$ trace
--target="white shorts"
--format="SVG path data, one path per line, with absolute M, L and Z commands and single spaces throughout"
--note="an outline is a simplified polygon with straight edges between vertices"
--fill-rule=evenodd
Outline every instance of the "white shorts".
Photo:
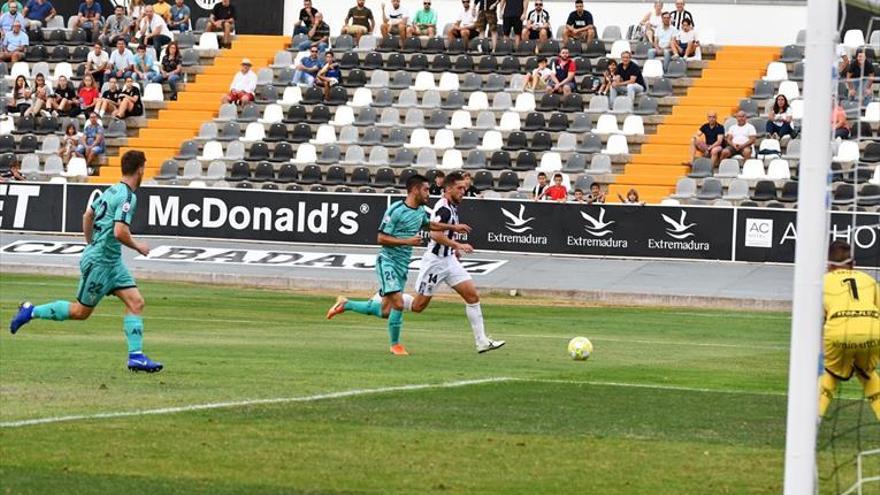
M 439 257 L 430 252 L 425 254 L 421 260 L 420 269 L 416 283 L 416 288 L 418 293 L 424 296 L 433 296 L 438 285 L 445 282 L 449 287 L 453 287 L 461 283 L 472 279 L 471 275 L 464 269 L 456 256 Z

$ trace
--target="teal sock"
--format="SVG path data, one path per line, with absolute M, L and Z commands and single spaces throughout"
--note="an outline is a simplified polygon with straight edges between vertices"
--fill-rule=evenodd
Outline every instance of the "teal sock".
M 399 342 L 403 318 L 403 312 L 392 308 L 389 316 L 388 323 L 388 331 L 391 345 L 399 344 Z
M 354 312 L 366 315 L 372 315 L 380 318 L 382 317 L 381 310 L 381 304 L 373 300 L 368 300 L 366 301 L 347 301 L 344 306 L 345 311 L 354 311 Z
M 137 315 L 126 315 L 124 318 L 124 323 L 123 328 L 128 344 L 128 353 L 138 353 L 142 352 L 143 328 L 143 320 L 141 316 Z
M 45 319 L 57 321 L 64 321 L 68 319 L 70 314 L 70 301 L 57 301 L 34 307 L 32 314 L 32 318 Z

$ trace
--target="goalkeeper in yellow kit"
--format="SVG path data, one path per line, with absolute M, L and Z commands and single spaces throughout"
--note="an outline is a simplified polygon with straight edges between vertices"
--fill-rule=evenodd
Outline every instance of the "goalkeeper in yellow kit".
M 829 248 L 828 272 L 824 275 L 824 309 L 825 313 L 824 336 L 824 372 L 819 380 L 820 393 L 819 414 L 823 417 L 834 396 L 839 382 L 849 380 L 854 374 L 863 386 L 865 395 L 879 421 L 880 419 L 880 377 L 876 371 L 880 361 L 880 293 L 876 279 L 867 274 L 854 269 L 850 245 L 842 241 L 833 241 Z

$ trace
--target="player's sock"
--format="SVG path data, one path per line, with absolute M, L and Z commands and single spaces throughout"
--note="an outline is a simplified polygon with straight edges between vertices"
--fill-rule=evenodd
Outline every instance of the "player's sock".
M 476 344 L 479 345 L 486 342 L 487 338 L 485 332 L 481 308 L 481 304 L 479 302 L 472 304 L 466 304 L 466 314 L 472 328 L 472 329 Z
M 32 317 L 35 318 L 59 321 L 64 321 L 68 319 L 70 314 L 70 302 L 60 300 L 34 307 Z
M 414 299 L 414 297 L 408 294 L 402 294 L 402 295 L 404 306 L 404 311 L 412 311 L 412 307 Z
M 872 372 L 867 379 L 859 375 L 859 378 L 862 383 L 865 397 L 866 397 L 878 420 L 880 420 L 880 375 L 876 372 Z
M 381 303 L 371 299 L 364 301 L 347 301 L 344 306 L 345 311 L 354 311 L 354 312 L 366 315 L 372 315 L 380 318 L 382 317 L 381 308 Z
M 124 317 L 123 326 L 124 331 L 128 344 L 128 350 L 129 354 L 138 353 L 142 353 L 143 329 L 143 320 L 141 316 L 128 314 Z
M 392 308 L 388 320 L 388 330 L 391 346 L 399 343 L 400 336 L 403 318 L 403 312 Z
M 838 380 L 827 372 L 826 372 L 819 378 L 819 392 L 820 396 L 819 403 L 819 415 L 820 417 L 824 416 L 836 392 L 838 384 Z

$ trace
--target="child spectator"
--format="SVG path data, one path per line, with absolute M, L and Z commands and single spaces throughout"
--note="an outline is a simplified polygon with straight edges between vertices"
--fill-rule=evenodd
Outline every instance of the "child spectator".
M 532 192 L 532 196 L 533 200 L 538 201 L 543 197 L 546 189 L 548 188 L 547 177 L 546 173 L 540 171 L 537 175 L 537 185 L 533 188 Z
M 568 196 L 568 192 L 566 188 L 562 183 L 563 181 L 563 177 L 561 173 L 555 173 L 553 179 L 554 184 L 546 189 L 543 194 L 544 198 L 553 201 L 562 203 L 566 202 Z
M 604 204 L 606 199 L 606 195 L 603 191 L 599 183 L 593 182 L 590 186 L 590 193 L 587 197 L 587 204 Z
M 539 57 L 537 61 L 539 65 L 526 76 L 526 80 L 524 86 L 524 91 L 528 91 L 537 92 L 545 90 L 552 75 L 553 71 L 548 66 L 548 60 L 544 57 Z
M 640 201 L 639 195 L 636 189 L 630 188 L 625 198 L 618 193 L 618 197 L 621 202 L 622 203 L 626 204 L 643 206 L 646 202 Z

